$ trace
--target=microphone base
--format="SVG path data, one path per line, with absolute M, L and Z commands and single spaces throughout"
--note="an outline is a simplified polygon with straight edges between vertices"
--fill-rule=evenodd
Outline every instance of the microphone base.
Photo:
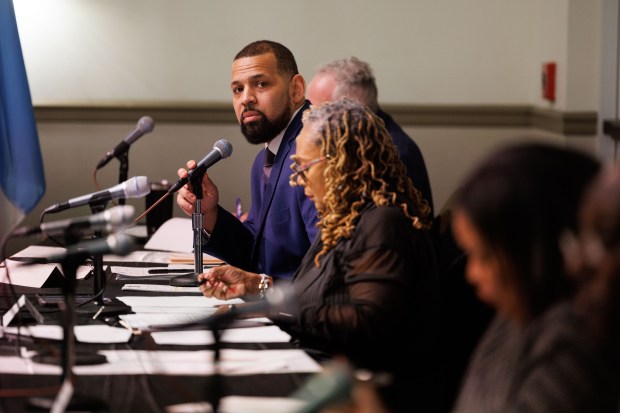
M 73 361 L 75 366 L 86 365 L 94 365 L 103 364 L 108 362 L 107 356 L 97 353 L 77 352 L 73 356 Z M 38 363 L 44 364 L 59 365 L 61 364 L 61 360 L 57 354 L 46 353 L 42 354 L 37 354 L 32 357 L 32 360 Z
M 110 299 L 107 297 L 99 297 L 96 302 L 91 302 L 75 307 L 75 313 L 84 315 L 97 316 L 96 319 L 103 319 L 106 317 L 116 316 L 122 314 L 129 314 L 133 312 L 131 307 L 116 299 Z
M 183 274 L 177 275 L 171 278 L 168 284 L 172 286 L 185 287 L 196 287 L 200 285 L 197 278 L 198 274 L 196 273 L 190 273 L 188 274 Z
M 64 411 L 68 413 L 71 412 L 95 412 L 100 413 L 109 412 L 109 408 L 106 402 L 100 399 L 92 398 L 77 395 L 73 394 L 69 403 Z M 30 397 L 27 402 L 27 411 L 34 411 L 47 412 L 51 411 L 54 406 L 55 408 L 56 399 L 44 397 Z

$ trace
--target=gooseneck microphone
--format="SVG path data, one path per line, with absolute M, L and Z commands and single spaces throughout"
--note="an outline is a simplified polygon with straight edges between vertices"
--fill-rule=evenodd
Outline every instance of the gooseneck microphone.
M 84 217 L 73 218 L 44 223 L 38 226 L 17 228 L 12 234 L 13 237 L 43 234 L 49 236 L 61 235 L 67 233 L 79 235 L 89 230 L 100 230 L 109 233 L 115 230 L 130 224 L 130 218 L 134 215 L 135 208 L 130 205 L 119 205 L 99 213 Z
M 86 205 L 100 205 L 114 199 L 127 198 L 140 198 L 145 196 L 150 193 L 150 185 L 147 176 L 138 176 L 130 178 L 126 181 L 108 189 L 89 194 L 71 199 L 65 202 L 53 205 L 44 210 L 43 213 L 53 213 L 65 210 L 71 208 Z
M 225 139 L 219 139 L 214 145 L 213 149 L 198 163 L 196 168 L 189 171 L 188 173 L 188 177 L 179 179 L 176 183 L 172 185 L 168 191 L 168 193 L 173 193 L 177 191 L 189 181 L 194 179 L 193 176 L 202 176 L 207 169 L 222 159 L 228 158 L 232 154 L 233 148 L 231 144 Z
M 231 323 L 236 320 L 245 316 L 252 315 L 253 317 L 260 316 L 264 316 L 272 318 L 280 318 L 289 320 L 298 316 L 298 305 L 294 289 L 290 283 L 280 283 L 277 288 L 270 288 L 263 299 L 256 301 L 249 301 L 241 304 L 229 305 L 227 311 L 217 312 L 206 317 L 186 323 L 177 324 L 154 324 L 148 327 L 148 331 L 158 331 L 177 330 L 187 328 L 195 328 L 200 326 L 218 330 L 230 328 Z
M 152 118 L 148 116 L 142 116 L 139 120 L 135 128 L 112 150 L 106 153 L 96 166 L 96 169 L 99 169 L 106 165 L 112 159 L 126 152 L 134 142 L 145 134 L 151 132 L 154 128 L 154 122 Z
M 45 257 L 38 257 L 26 260 L 25 265 L 61 262 L 67 258 L 75 256 L 86 257 L 94 255 L 114 254 L 115 255 L 126 255 L 133 251 L 135 244 L 134 237 L 121 232 L 116 234 L 110 235 L 105 238 L 85 241 L 71 245 L 63 252 Z

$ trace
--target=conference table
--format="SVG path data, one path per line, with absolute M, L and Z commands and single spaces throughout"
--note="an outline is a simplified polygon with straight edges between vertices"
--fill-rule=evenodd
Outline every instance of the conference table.
M 166 276 L 137 279 L 121 274 L 144 270 L 145 263 L 111 262 L 104 259 L 103 280 L 103 295 L 95 295 L 95 285 L 102 283 L 89 270 L 84 278 L 78 275 L 69 296 L 63 278 L 56 274 L 55 283 L 51 282 L 52 276 L 40 287 L 9 284 L 5 277 L 0 285 L 0 310 L 4 317 L 0 342 L 0 412 L 47 411 L 64 403 L 67 411 L 137 412 L 206 412 L 216 410 L 222 412 L 298 411 L 303 404 L 296 395 L 323 367 L 302 350 L 291 344 L 289 336 L 264 317 L 236 320 L 224 329 L 203 322 L 222 302 L 205 304 L 203 317 L 199 315 L 204 302 L 209 301 L 194 287 L 169 287 Z M 70 308 L 75 339 L 66 344 L 67 296 L 72 302 Z M 189 311 L 192 322 L 174 324 L 183 308 Z

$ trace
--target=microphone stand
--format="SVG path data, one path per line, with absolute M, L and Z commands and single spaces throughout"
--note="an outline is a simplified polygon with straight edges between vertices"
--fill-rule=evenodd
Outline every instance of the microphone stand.
M 191 180 L 193 193 L 196 195 L 195 210 L 192 216 L 193 242 L 195 269 L 194 273 L 184 274 L 178 275 L 171 278 L 169 284 L 172 286 L 194 287 L 199 285 L 197 278 L 199 274 L 203 272 L 202 234 L 204 227 L 204 215 L 201 211 L 201 202 L 203 197 L 202 190 L 202 179 L 206 170 L 201 173 L 193 176 Z
M 99 317 L 116 315 L 131 312 L 131 308 L 119 302 L 112 305 L 113 299 L 104 296 L 104 292 L 107 282 L 107 275 L 103 268 L 103 254 L 92 254 L 93 270 L 93 296 L 92 303 L 90 302 L 85 306 L 80 306 L 76 311 L 82 314 L 94 314 L 93 319 Z M 106 209 L 106 204 L 99 204 L 95 203 L 90 205 L 91 210 L 93 214 L 100 212 Z M 93 239 L 103 239 L 103 232 L 100 230 L 94 231 Z
M 116 157 L 120 160 L 119 170 L 119 183 L 125 182 L 128 178 L 128 148 Z M 125 205 L 126 199 L 121 197 L 118 201 L 119 205 Z
M 221 347 L 221 329 L 217 326 L 212 327 L 212 334 L 214 338 L 214 354 L 213 358 L 214 372 L 212 378 L 212 382 L 207 391 L 207 399 L 211 404 L 213 413 L 218 413 L 220 402 L 223 392 L 223 381 L 220 373 Z
M 71 398 L 73 394 L 73 383 L 74 377 L 72 369 L 75 357 L 74 329 L 75 319 L 74 305 L 75 305 L 76 275 L 77 269 L 82 261 L 82 257 L 76 256 L 73 257 L 69 256 L 63 260 L 61 264 L 65 278 L 63 285 L 64 299 L 65 297 L 64 305 L 60 305 L 63 319 L 62 376 L 62 386 L 53 405 L 55 405 L 59 402 L 65 388 L 67 393 L 67 399 Z M 66 410 L 63 407 L 62 411 Z
M 63 333 L 61 353 L 61 387 L 53 402 L 45 398 L 35 397 L 29 399 L 29 406 L 48 409 L 52 412 L 64 412 L 73 409 L 103 411 L 108 408 L 102 400 L 87 400 L 79 399 L 74 396 L 74 374 L 72 369 L 75 363 L 76 357 L 74 328 L 75 324 L 75 305 L 76 277 L 77 269 L 86 257 L 81 254 L 66 257 L 60 262 L 64 275 L 63 291 L 64 301 L 59 303 Z
M 94 254 L 93 257 L 94 291 L 93 293 L 94 297 L 94 303 L 102 307 L 107 302 L 103 295 L 103 291 L 106 285 L 106 276 L 103 267 L 103 254 Z M 105 209 L 105 203 L 100 205 L 91 205 L 90 207 L 93 214 L 101 212 Z M 104 237 L 102 231 L 99 230 L 94 232 L 94 237 L 95 239 Z M 110 302 L 109 298 L 107 301 Z

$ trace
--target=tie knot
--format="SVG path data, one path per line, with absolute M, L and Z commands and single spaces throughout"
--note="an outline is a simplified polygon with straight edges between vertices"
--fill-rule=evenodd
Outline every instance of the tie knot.
M 268 149 L 270 148 L 265 148 L 265 153 L 264 166 L 267 167 L 271 167 L 273 164 L 275 156 L 275 154 Z

